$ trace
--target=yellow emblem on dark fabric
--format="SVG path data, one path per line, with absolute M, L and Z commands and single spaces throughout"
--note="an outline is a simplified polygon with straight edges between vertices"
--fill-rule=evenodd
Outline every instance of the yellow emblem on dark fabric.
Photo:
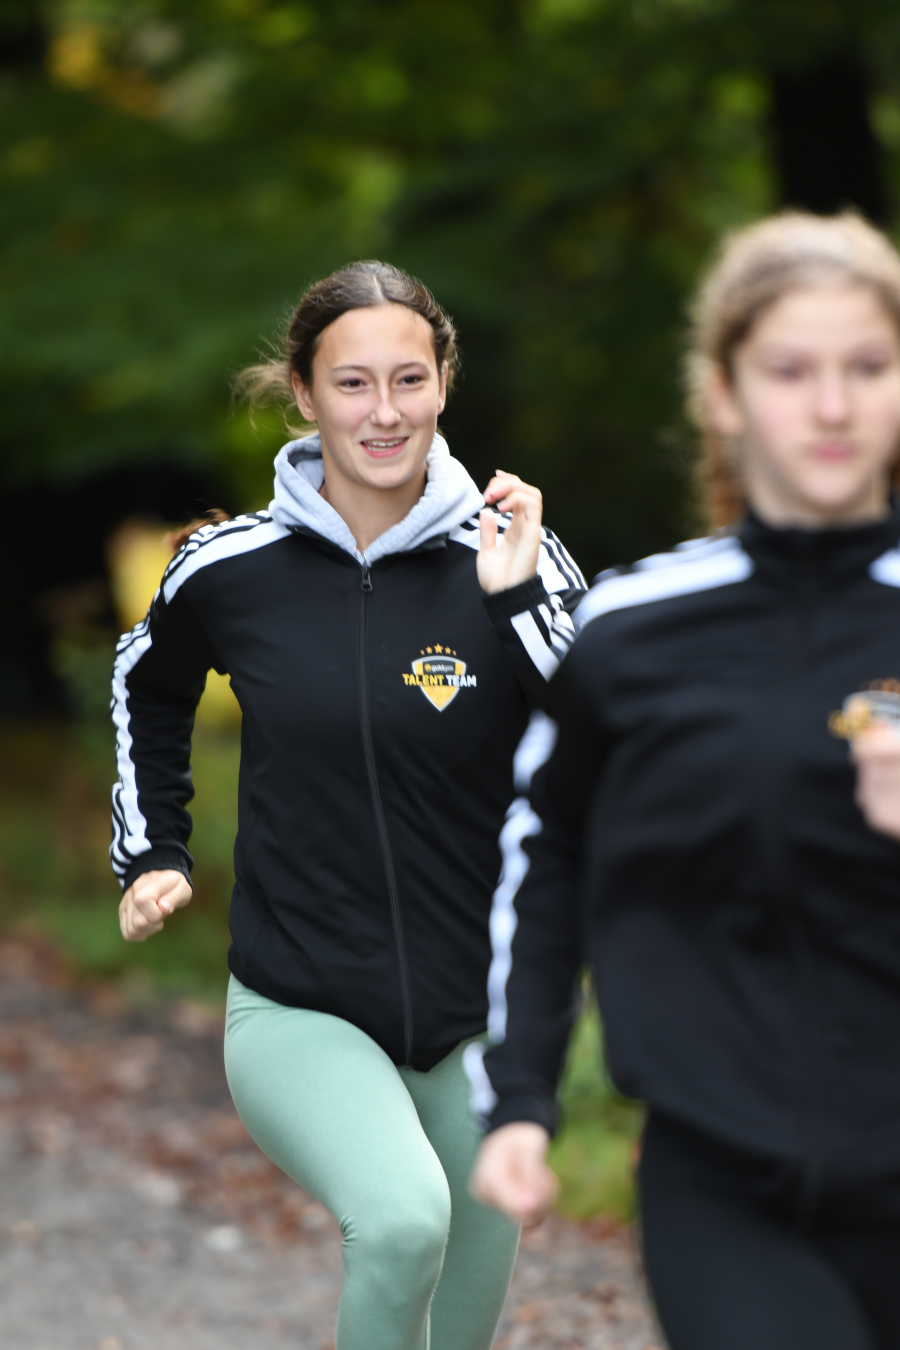
M 416 658 L 411 664 L 417 682 L 423 693 L 435 707 L 442 711 L 458 695 L 460 677 L 465 677 L 466 663 L 453 657 L 433 657 Z
M 458 658 L 455 650 L 437 643 L 423 651 L 412 663 L 412 674 L 402 673 L 403 682 L 409 687 L 418 687 L 433 706 L 442 712 L 453 701 L 461 689 L 478 687 L 476 676 L 467 673 L 467 663 Z

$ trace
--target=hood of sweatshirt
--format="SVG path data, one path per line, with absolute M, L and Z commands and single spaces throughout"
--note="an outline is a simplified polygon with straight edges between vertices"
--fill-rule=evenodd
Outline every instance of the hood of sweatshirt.
M 270 511 L 274 520 L 286 528 L 301 526 L 311 530 L 351 554 L 358 562 L 369 565 L 388 555 L 415 549 L 434 537 L 447 534 L 485 505 L 483 496 L 462 464 L 451 456 L 447 442 L 436 434 L 426 459 L 426 485 L 424 493 L 405 518 L 376 538 L 363 555 L 344 520 L 320 494 L 324 476 L 320 435 L 316 434 L 286 443 L 275 458 L 275 486 Z

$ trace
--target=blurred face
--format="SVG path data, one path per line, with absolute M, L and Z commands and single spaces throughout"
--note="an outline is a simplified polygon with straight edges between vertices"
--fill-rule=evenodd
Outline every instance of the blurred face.
M 731 380 L 719 369 L 710 378 L 708 407 L 715 430 L 732 440 L 748 502 L 771 525 L 819 528 L 834 524 L 862 523 L 887 514 L 889 495 L 889 474 L 900 444 L 900 341 L 895 323 L 871 288 L 837 284 L 789 291 L 763 313 L 734 355 Z
M 447 371 L 437 369 L 431 326 L 422 317 L 401 304 L 390 304 L 350 310 L 324 329 L 314 358 L 311 385 L 306 387 L 295 373 L 293 378 L 296 401 L 305 420 L 318 423 L 327 473 L 357 485 L 385 489 L 399 489 L 424 475 L 424 465 L 446 397 Z

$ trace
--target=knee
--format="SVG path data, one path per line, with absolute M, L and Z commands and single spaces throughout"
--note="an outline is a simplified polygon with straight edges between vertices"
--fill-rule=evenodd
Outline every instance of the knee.
M 392 1281 L 403 1270 L 407 1279 L 420 1278 L 427 1282 L 435 1281 L 440 1270 L 450 1226 L 450 1192 L 445 1186 L 442 1190 L 436 1187 L 428 1194 L 417 1194 L 411 1197 L 388 1197 L 377 1215 L 348 1226 L 344 1233 L 346 1245 L 358 1248 L 359 1253 L 385 1272 Z

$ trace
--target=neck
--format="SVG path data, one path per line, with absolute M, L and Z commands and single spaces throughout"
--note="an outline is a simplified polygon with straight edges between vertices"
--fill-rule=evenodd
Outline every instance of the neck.
M 774 529 L 800 529 L 810 531 L 860 526 L 886 519 L 891 509 L 889 486 L 883 481 L 868 484 L 855 498 L 831 505 L 821 504 L 779 491 L 766 481 L 754 483 L 750 481 L 746 485 L 748 504 L 763 523 Z
M 364 553 L 374 540 L 405 518 L 420 499 L 425 489 L 426 471 L 424 465 L 413 479 L 394 488 L 380 488 L 352 481 L 341 473 L 323 450 L 324 479 L 320 494 L 342 518 L 353 535 L 360 553 Z
M 852 510 L 806 510 L 800 507 L 794 508 L 772 503 L 755 501 L 751 499 L 749 503 L 757 517 L 765 524 L 774 529 L 798 529 L 810 531 L 849 528 L 875 523 L 886 518 L 890 513 L 890 505 L 886 501 Z

